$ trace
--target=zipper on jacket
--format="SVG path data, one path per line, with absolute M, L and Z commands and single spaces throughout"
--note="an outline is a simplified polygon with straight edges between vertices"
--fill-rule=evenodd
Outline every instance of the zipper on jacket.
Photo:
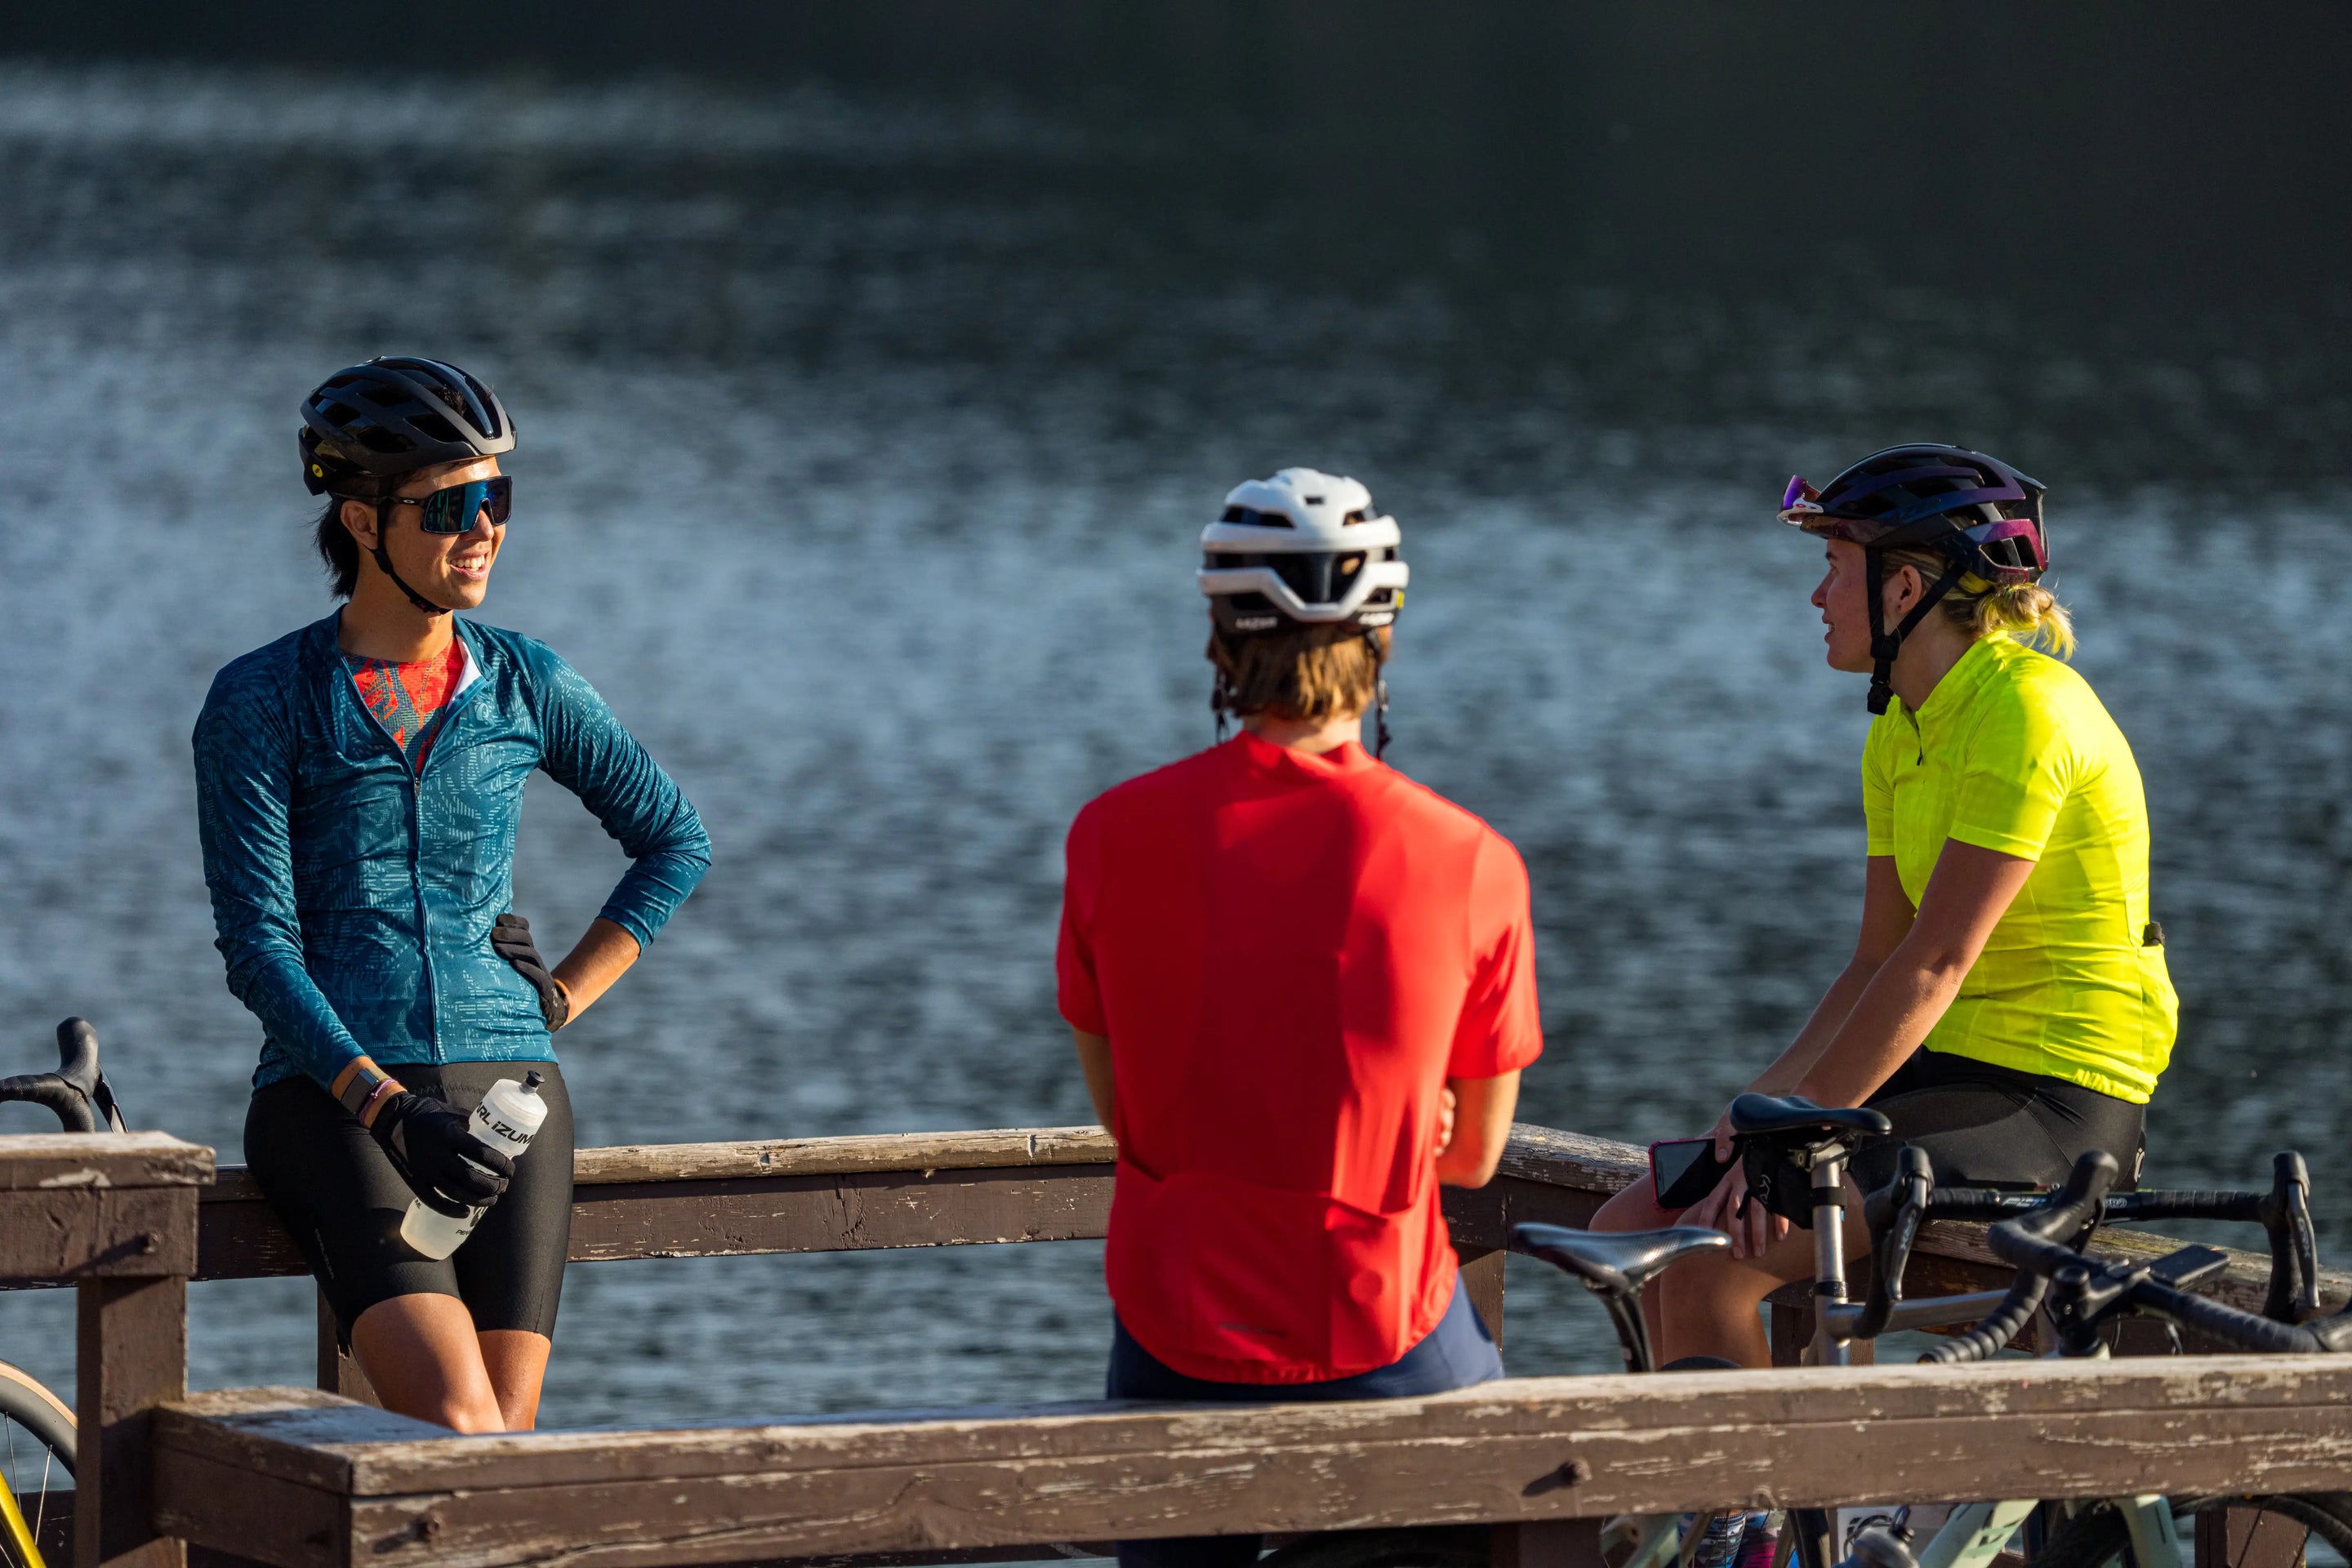
M 422 761 L 411 771 L 413 876 L 417 891 L 422 958 L 433 1020 L 433 1044 L 436 1063 L 445 1059 L 438 1005 L 437 981 L 433 961 L 428 906 L 423 897 L 421 877 L 423 784 L 425 773 L 434 765 L 434 758 L 450 745 L 464 707 L 488 679 L 472 647 L 453 626 L 453 637 L 464 647 L 467 664 L 475 678 L 451 697 L 437 717 L 435 732 Z
M 422 886 L 422 777 L 453 727 L 465 700 L 486 680 L 478 657 L 453 626 L 453 637 L 464 645 L 467 662 L 476 671 L 476 678 L 442 710 L 434 726 L 435 732 L 422 763 L 412 765 L 404 750 L 360 695 L 354 676 L 338 646 L 333 654 L 342 684 L 362 716 L 398 761 L 409 797 L 409 867 L 418 933 L 419 954 L 431 1024 L 431 1048 L 436 1065 L 446 1062 L 441 1034 L 436 976 L 432 955 L 430 916 Z

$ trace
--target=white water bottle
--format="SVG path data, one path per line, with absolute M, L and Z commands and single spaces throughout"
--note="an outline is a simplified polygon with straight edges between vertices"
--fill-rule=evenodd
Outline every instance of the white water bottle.
M 521 1082 L 504 1079 L 494 1083 L 469 1117 L 468 1131 L 484 1143 L 519 1161 L 526 1152 L 547 1115 L 547 1106 L 537 1091 L 544 1080 L 542 1073 L 532 1069 Z M 488 1205 L 477 1206 L 459 1215 L 446 1215 L 418 1199 L 414 1199 L 400 1227 L 401 1239 L 424 1257 L 437 1260 L 450 1257 L 476 1227 Z

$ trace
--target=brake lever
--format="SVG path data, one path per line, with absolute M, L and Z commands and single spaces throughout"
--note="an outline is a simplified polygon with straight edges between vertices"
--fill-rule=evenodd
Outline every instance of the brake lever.
M 2258 1210 L 2270 1242 L 2271 1269 L 2263 1315 L 2276 1321 L 2292 1324 L 2316 1314 L 2319 1309 L 2315 1235 L 2308 1206 L 2310 1177 L 2301 1153 L 2290 1150 L 2273 1155 L 2273 1185 Z
M 1933 1166 L 1926 1152 L 1907 1143 L 1898 1151 L 1896 1174 L 1887 1186 L 1865 1197 L 1864 1218 L 1873 1237 L 1873 1275 L 1864 1310 L 1853 1329 L 1854 1338 L 1872 1339 L 1883 1331 L 1895 1306 L 1904 1300 L 1904 1276 L 1934 1187 Z

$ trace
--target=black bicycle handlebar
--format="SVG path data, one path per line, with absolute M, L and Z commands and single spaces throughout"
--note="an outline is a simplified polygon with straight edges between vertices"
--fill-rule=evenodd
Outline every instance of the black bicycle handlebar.
M 2010 1344 L 2040 1310 L 2047 1291 L 2047 1281 L 2038 1275 L 2020 1270 L 2001 1302 L 1972 1329 L 1944 1338 L 1920 1355 L 1921 1363 L 1946 1364 L 1989 1360 Z
M 111 1089 L 99 1066 L 99 1040 L 94 1026 L 80 1017 L 68 1017 L 57 1027 L 61 1064 L 58 1071 L 0 1078 L 0 1101 L 21 1101 L 41 1105 L 57 1115 L 65 1131 L 127 1131 Z
M 2262 1353 L 2316 1353 L 2327 1348 L 2311 1328 L 2278 1322 L 2150 1278 L 2126 1282 L 2117 1306 L 2109 1311 L 2134 1310 L 2148 1313 L 2251 1352 Z
M 2062 1201 L 2042 1211 L 1998 1222 L 1988 1234 L 1990 1247 L 2003 1260 L 2050 1281 L 2050 1304 L 2066 1348 L 2071 1353 L 2086 1353 L 2104 1321 L 2122 1312 L 2138 1312 L 2155 1316 L 2257 1353 L 2318 1353 L 2352 1346 L 2352 1310 L 2314 1325 L 2298 1325 L 2259 1315 L 2198 1295 L 2160 1276 L 2158 1264 L 2100 1263 L 2080 1257 L 2072 1230 L 2098 1210 L 2116 1171 L 2112 1158 L 2095 1151 L 2079 1158 Z M 2307 1179 L 2299 1158 L 2282 1156 L 2274 1164 L 2279 1210 L 2291 1210 L 2290 1195 Z M 2218 1268 L 2219 1254 L 2207 1254 Z
M 2316 1244 L 2308 1205 L 2309 1173 L 2301 1154 L 2284 1151 L 2273 1158 L 2273 1181 L 2268 1194 L 2221 1190 L 2151 1190 L 2103 1194 L 2091 1227 L 2077 1222 L 2069 1249 L 2079 1249 L 2096 1223 L 2110 1220 L 2203 1219 L 2262 1223 L 2270 1243 L 2271 1268 L 2263 1316 L 2278 1323 L 2296 1323 L 2318 1311 Z M 2051 1210 L 2087 1195 L 2088 1186 L 2071 1184 L 2055 1194 L 1976 1187 L 1937 1188 L 1926 1152 L 1906 1145 L 1894 1181 L 1865 1198 L 1864 1215 L 1873 1237 L 1873 1279 L 1853 1336 L 1866 1339 L 1882 1332 L 1895 1307 L 1904 1300 L 1903 1277 L 1921 1225 L 1929 1218 L 1996 1223 L 2038 1214 L 2049 1224 Z M 2043 1274 L 2020 1272 L 1999 1308 L 1969 1331 L 1949 1337 L 1922 1358 L 1940 1363 L 1982 1360 L 2006 1347 L 2031 1320 L 2048 1292 Z

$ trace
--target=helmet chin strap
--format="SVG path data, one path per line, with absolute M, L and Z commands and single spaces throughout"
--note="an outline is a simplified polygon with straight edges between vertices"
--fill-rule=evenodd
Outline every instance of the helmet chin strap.
M 1883 629 L 1882 593 L 1883 574 L 1882 552 L 1865 547 L 1867 605 L 1874 670 L 1866 701 L 1868 711 L 1874 715 L 1885 714 L 1892 698 L 1891 671 L 1903 642 L 1924 617 L 1965 574 L 1965 567 L 1955 562 L 1935 581 L 1891 634 Z
M 407 598 L 416 609 L 429 616 L 436 616 L 454 614 L 452 608 L 429 600 L 401 578 L 394 567 L 383 542 L 389 526 L 386 515 L 387 502 L 380 500 L 376 502 L 377 541 L 372 551 L 373 557 L 381 571 Z
M 1366 645 L 1373 661 L 1375 679 L 1375 727 L 1372 754 L 1376 760 L 1381 758 L 1391 738 L 1387 720 L 1389 695 L 1384 678 L 1380 674 L 1381 652 L 1376 630 L 1367 629 L 1365 636 Z

